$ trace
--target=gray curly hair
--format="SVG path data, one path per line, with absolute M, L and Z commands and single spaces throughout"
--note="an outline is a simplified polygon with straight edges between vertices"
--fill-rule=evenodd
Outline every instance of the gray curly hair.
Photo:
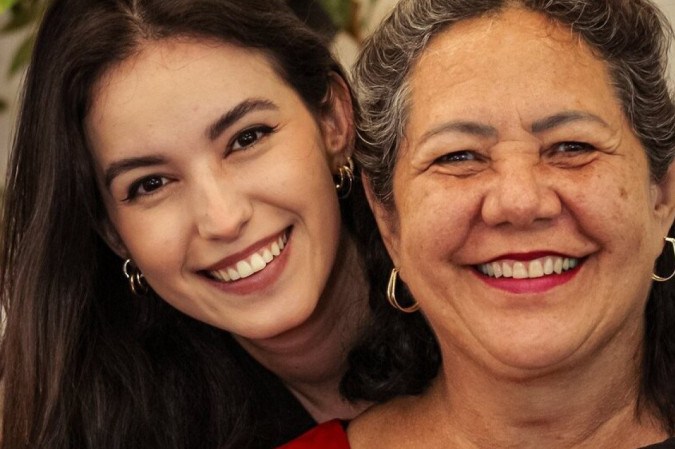
M 409 78 L 410 71 L 431 38 L 453 24 L 469 19 L 497 13 L 508 7 L 521 7 L 543 14 L 552 20 L 570 27 L 601 58 L 607 63 L 617 96 L 634 131 L 647 153 L 652 179 L 657 182 L 664 176 L 672 159 L 675 146 L 675 108 L 667 84 L 667 53 L 672 31 L 668 21 L 650 0 L 401 0 L 393 12 L 373 36 L 366 43 L 354 71 L 355 91 L 361 107 L 356 120 L 358 135 L 356 156 L 379 202 L 392 205 L 392 177 L 399 147 L 404 135 L 410 99 Z

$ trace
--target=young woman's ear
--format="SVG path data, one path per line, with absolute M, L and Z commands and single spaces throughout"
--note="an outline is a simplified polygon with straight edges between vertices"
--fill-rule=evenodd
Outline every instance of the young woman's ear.
M 387 206 L 377 199 L 373 190 L 369 179 L 365 174 L 361 173 L 362 181 L 367 200 L 374 216 L 383 241 L 392 261 L 394 266 L 398 266 L 399 257 L 398 256 L 399 239 L 398 230 L 398 218 L 396 212 L 392 208 Z
M 332 73 L 329 90 L 325 100 L 325 106 L 319 118 L 323 141 L 332 170 L 337 173 L 339 167 L 345 165 L 353 149 L 354 136 L 353 109 L 350 91 L 344 79 L 338 73 Z
M 107 220 L 103 220 L 97 227 L 97 232 L 113 252 L 121 258 L 125 259 L 129 258 L 129 254 L 119 235 L 112 224 Z

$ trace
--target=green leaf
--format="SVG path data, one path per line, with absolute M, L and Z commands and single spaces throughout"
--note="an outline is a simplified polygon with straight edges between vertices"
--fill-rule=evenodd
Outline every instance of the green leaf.
M 0 0 L 0 13 L 4 12 L 13 6 L 18 0 Z
M 0 99 L 0 113 L 4 111 L 8 108 L 8 104 L 7 101 L 1 98 Z
M 35 0 L 0 0 L 0 1 L 12 1 L 17 2 L 12 7 L 10 11 L 10 20 L 4 25 L 0 31 L 5 32 L 11 32 L 25 27 L 32 24 L 36 24 L 39 20 L 46 6 L 45 1 Z
M 10 77 L 14 75 L 23 69 L 29 63 L 35 39 L 35 35 L 31 33 L 22 43 L 16 51 L 13 56 L 8 74 Z

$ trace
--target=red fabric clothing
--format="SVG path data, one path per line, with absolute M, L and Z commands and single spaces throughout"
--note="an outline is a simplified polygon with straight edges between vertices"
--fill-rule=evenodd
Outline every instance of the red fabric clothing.
M 332 420 L 319 425 L 296 439 L 277 448 L 279 449 L 350 449 L 350 447 L 345 430 L 339 420 Z

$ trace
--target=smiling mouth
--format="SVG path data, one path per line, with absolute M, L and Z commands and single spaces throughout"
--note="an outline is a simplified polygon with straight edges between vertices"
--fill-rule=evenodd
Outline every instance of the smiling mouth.
M 223 269 L 207 271 L 204 273 L 209 277 L 215 280 L 230 283 L 247 278 L 263 270 L 275 259 L 282 254 L 288 240 L 292 228 L 288 228 L 285 232 L 272 242 L 261 248 L 252 254 L 242 259 Z
M 569 257 L 553 256 L 547 256 L 527 261 L 501 260 L 475 266 L 476 270 L 486 276 L 493 278 L 533 279 L 553 275 L 559 275 L 575 268 L 583 262 L 583 259 Z

